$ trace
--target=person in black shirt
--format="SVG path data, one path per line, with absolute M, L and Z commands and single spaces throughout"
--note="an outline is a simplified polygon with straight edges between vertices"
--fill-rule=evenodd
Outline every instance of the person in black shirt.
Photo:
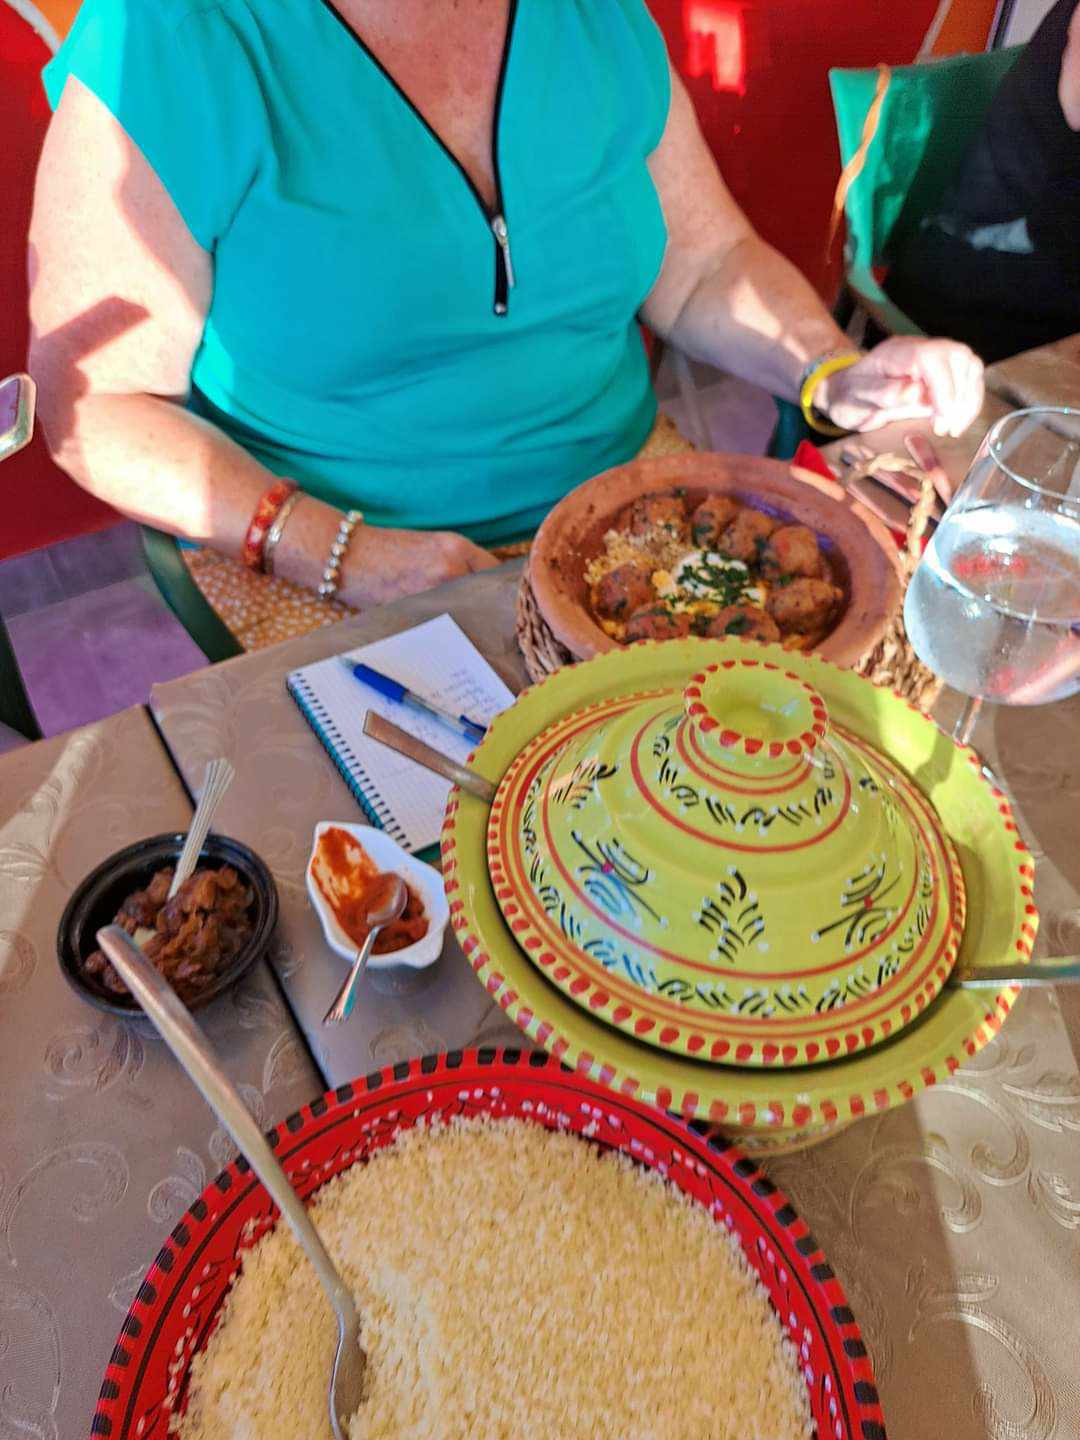
M 923 329 L 967 342 L 987 363 L 1080 330 L 1080 0 L 1057 0 L 999 89 L 943 200 L 892 262 L 885 286 L 891 297 Z

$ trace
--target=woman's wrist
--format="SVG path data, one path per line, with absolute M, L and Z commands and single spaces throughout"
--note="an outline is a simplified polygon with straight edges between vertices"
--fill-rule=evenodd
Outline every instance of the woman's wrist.
M 845 433 L 830 420 L 832 409 L 846 385 L 846 372 L 862 359 L 862 352 L 849 343 L 817 356 L 805 366 L 800 378 L 799 402 L 806 420 L 811 427 L 824 433 Z

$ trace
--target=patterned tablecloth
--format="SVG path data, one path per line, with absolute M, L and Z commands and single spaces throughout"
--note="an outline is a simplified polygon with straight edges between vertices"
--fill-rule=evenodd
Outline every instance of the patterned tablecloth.
M 57 924 L 72 888 L 103 858 L 134 839 L 186 826 L 191 806 L 145 710 L 138 708 L 50 741 L 19 749 L 0 760 L 0 1437 L 4 1440 L 75 1440 L 88 1434 L 97 1392 L 125 1311 L 141 1277 L 168 1230 L 232 1153 L 231 1144 L 146 1021 L 133 1025 L 103 1014 L 79 998 L 62 979 L 54 954 Z M 252 1110 L 268 1126 L 323 1088 L 271 974 L 262 964 L 236 989 L 200 1012 L 200 1020 Z
M 1010 404 L 1018 407 L 1037 405 L 1064 405 L 1080 409 L 1080 334 L 1073 334 L 1053 343 L 1024 352 L 996 363 L 988 368 L 986 378 L 988 390 Z
M 893 1440 L 1080 1440 L 1080 1006 L 1067 1025 L 1053 991 L 1023 997 L 1000 1037 L 971 1064 L 900 1111 L 864 1121 L 815 1150 L 771 1163 L 777 1180 L 790 1191 L 834 1262 L 868 1335 Z M 512 564 L 155 689 L 152 704 L 163 734 L 189 785 L 198 786 L 207 759 L 225 753 L 240 771 L 222 812 L 221 828 L 257 846 L 276 874 L 284 899 L 278 974 L 316 1056 L 333 1084 L 407 1055 L 447 1046 L 512 1040 L 515 1032 L 488 1002 L 452 938 L 431 979 L 413 994 L 391 996 L 368 985 L 348 1027 L 320 1033 L 319 1021 L 343 971 L 326 947 L 304 890 L 303 873 L 317 819 L 358 818 L 352 800 L 284 689 L 287 670 L 449 611 L 515 690 L 525 679 L 513 639 L 513 601 L 520 567 Z M 1044 914 L 1038 953 L 1080 951 L 1080 768 L 1080 699 L 1039 710 L 987 710 L 974 740 L 1014 798 L 1038 867 L 1037 897 Z M 948 463 L 962 470 L 974 446 L 944 445 Z M 947 693 L 940 703 L 943 722 L 949 722 L 960 698 Z M 880 449 L 898 448 L 900 436 L 882 431 Z

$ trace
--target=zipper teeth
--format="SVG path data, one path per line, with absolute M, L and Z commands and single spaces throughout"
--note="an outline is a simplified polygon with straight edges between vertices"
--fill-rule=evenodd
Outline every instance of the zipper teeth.
M 518 0 L 509 0 L 507 22 L 494 101 L 491 150 L 495 200 L 495 207 L 489 207 L 475 182 L 459 158 L 359 33 L 348 22 L 337 8 L 333 0 L 320 0 L 323 6 L 337 22 L 351 41 L 358 46 L 382 75 L 456 168 L 472 193 L 492 232 L 497 254 L 497 267 L 501 265 L 509 283 L 506 252 L 494 231 L 494 223 L 498 218 L 506 225 L 499 157 L 499 133 L 504 90 L 516 23 Z M 497 314 L 506 314 L 506 298 L 497 294 L 495 308 Z
M 499 157 L 499 139 L 501 115 L 506 78 L 516 25 L 516 17 L 518 0 L 509 0 L 508 16 L 495 97 L 492 134 L 492 161 L 495 186 L 496 214 L 502 216 L 505 224 L 505 214 Z

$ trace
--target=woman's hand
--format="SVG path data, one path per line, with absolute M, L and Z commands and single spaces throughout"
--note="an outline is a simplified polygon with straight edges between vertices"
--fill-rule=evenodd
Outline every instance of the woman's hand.
M 815 405 L 836 424 L 847 430 L 871 431 L 895 420 L 932 419 L 934 434 L 958 436 L 973 422 L 983 404 L 983 363 L 968 346 L 952 340 L 896 336 L 883 341 L 856 364 L 827 377 L 815 394 Z
M 363 525 L 357 529 L 347 554 L 340 597 L 345 603 L 362 607 L 382 604 L 475 572 L 495 567 L 499 563 L 491 554 L 459 534 L 452 532 L 424 532 Z

